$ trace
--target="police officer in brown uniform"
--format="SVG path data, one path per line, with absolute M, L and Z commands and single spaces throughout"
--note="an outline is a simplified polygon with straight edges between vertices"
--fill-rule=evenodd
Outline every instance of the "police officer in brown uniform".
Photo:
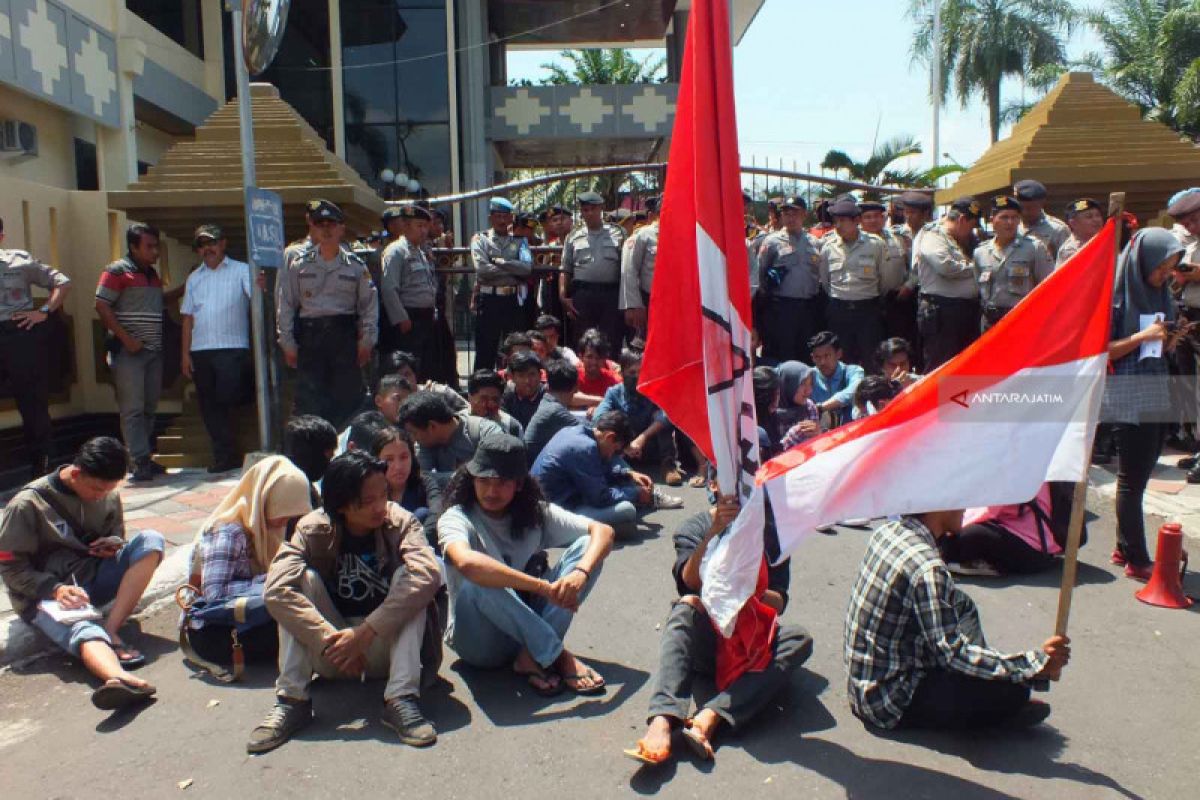
M 882 324 L 880 304 L 882 272 L 887 248 L 880 237 L 859 229 L 861 214 L 858 204 L 851 198 L 835 201 L 828 209 L 836 227 L 823 239 L 821 254 L 821 281 L 829 296 L 827 315 L 828 326 L 838 337 L 842 345 L 845 363 L 860 364 L 874 353 L 882 336 Z
M 59 271 L 42 263 L 26 251 L 0 249 L 0 365 L 21 417 L 26 448 L 35 478 L 48 472 L 51 434 L 48 386 L 48 355 L 46 351 L 47 319 L 61 307 L 70 288 L 70 279 Z M 50 297 L 36 309 L 31 292 L 33 285 L 50 290 Z M 0 245 L 4 238 L 3 220 L 0 220 Z
M 621 228 L 603 222 L 603 197 L 596 192 L 585 192 L 578 195 L 579 210 L 584 224 L 571 232 L 564 240 L 560 296 L 567 314 L 574 319 L 574 330 L 578 334 L 592 328 L 600 330 L 608 340 L 610 347 L 619 350 L 624 340 L 625 322 L 620 306 L 621 256 L 625 235 Z
M 861 224 L 863 231 L 878 236 L 883 240 L 885 247 L 883 266 L 880 275 L 880 284 L 883 326 L 883 335 L 887 338 L 900 337 L 915 346 L 916 334 L 916 278 L 910 267 L 909 243 L 896 234 L 888 225 L 888 217 L 883 203 L 878 201 L 865 201 L 858 204 L 862 213 Z
M 980 304 L 972 257 L 974 234 L 981 211 L 979 204 L 972 197 L 963 197 L 953 202 L 942 220 L 927 224 L 917 235 L 913 244 L 913 261 L 919 287 L 917 320 L 923 346 L 925 371 L 930 371 L 961 352 L 980 335 Z
M 1069 228 L 1062 220 L 1048 215 L 1044 211 L 1047 195 L 1046 186 L 1035 180 L 1021 180 L 1013 186 L 1013 191 L 1020 204 L 1022 221 L 1019 232 L 1043 242 L 1052 257 L 1056 257 L 1060 247 L 1068 238 L 1070 234 Z
M 340 208 L 328 200 L 311 201 L 308 214 L 312 222 L 311 243 L 298 249 L 279 278 L 277 290 L 277 330 L 285 362 L 299 372 L 293 413 L 319 415 L 340 429 L 361 403 L 364 395 L 362 368 L 369 360 L 378 335 L 378 296 L 365 263 L 342 245 L 345 217 Z
M 426 209 L 416 205 L 404 205 L 394 210 L 399 216 L 396 224 L 401 236 L 387 245 L 382 257 L 382 279 L 379 287 L 380 303 L 393 330 L 394 349 L 404 350 L 417 358 L 421 380 L 431 379 L 438 358 L 435 325 L 436 320 L 437 278 L 434 267 L 424 248 L 433 216 Z
M 768 235 L 759 246 L 756 318 L 765 357 L 781 361 L 795 359 L 808 360 L 808 342 L 821 328 L 819 291 L 820 285 L 820 245 L 804 228 L 807 217 L 807 204 L 803 197 L 791 196 L 783 199 L 779 206 L 782 228 Z
M 994 237 L 975 248 L 973 258 L 982 309 L 981 332 L 985 332 L 1000 320 L 1041 282 L 1053 272 L 1054 262 L 1042 242 L 1027 235 L 1017 233 L 1020 223 L 1020 207 L 1016 197 L 998 196 L 992 201 L 991 218 Z
M 514 207 L 508 199 L 496 197 L 489 200 L 489 229 L 475 234 L 470 245 L 479 294 L 476 323 L 476 347 L 475 370 L 495 368 L 500 343 L 509 333 L 527 329 L 521 304 L 522 294 L 528 291 L 526 282 L 532 271 L 532 255 L 526 240 L 511 233 L 514 217 Z
M 1080 198 L 1067 205 L 1065 216 L 1066 222 L 1071 232 L 1070 237 L 1060 246 L 1056 260 L 1056 267 L 1061 265 L 1074 255 L 1103 228 L 1105 221 L 1104 209 L 1097 200 L 1089 198 Z
M 657 254 L 659 230 L 658 213 L 660 198 L 651 196 L 645 203 L 648 223 L 636 231 L 625 244 L 622 259 L 621 290 L 621 308 L 624 312 L 626 324 L 644 337 L 647 331 L 650 296 Z

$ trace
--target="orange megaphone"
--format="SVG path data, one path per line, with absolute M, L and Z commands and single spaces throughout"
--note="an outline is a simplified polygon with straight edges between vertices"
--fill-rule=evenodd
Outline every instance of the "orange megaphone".
M 1134 595 L 1141 602 L 1162 607 L 1179 609 L 1191 607 L 1193 600 L 1184 594 L 1182 587 L 1183 539 L 1182 527 L 1180 523 L 1167 523 L 1160 528 L 1153 575 L 1146 586 Z

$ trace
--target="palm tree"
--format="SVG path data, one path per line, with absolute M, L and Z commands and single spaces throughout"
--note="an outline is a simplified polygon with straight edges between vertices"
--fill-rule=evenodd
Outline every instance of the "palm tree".
M 942 7 L 942 37 L 936 48 L 942 66 L 942 84 L 934 101 L 944 102 L 952 81 L 955 94 L 965 107 L 974 96 L 982 94 L 988 105 L 990 134 L 992 143 L 998 140 L 1002 114 L 1001 85 L 1005 76 L 1023 76 L 1048 64 L 1065 63 L 1064 35 L 1068 35 L 1077 15 L 1069 0 L 944 0 Z M 910 0 L 910 15 L 918 25 L 912 49 L 914 60 L 929 63 L 934 54 L 932 0 Z
M 861 162 L 855 161 L 845 152 L 835 149 L 828 151 L 820 165 L 822 169 L 837 172 L 843 171 L 847 173 L 847 179 L 863 183 L 913 186 L 920 185 L 917 180 L 920 172 L 909 170 L 900 171 L 888 169 L 891 164 L 900 159 L 922 153 L 921 146 L 914 137 L 907 135 L 900 135 L 876 145 L 868 158 Z
M 1105 81 L 1126 98 L 1140 106 L 1147 117 L 1164 123 L 1193 138 L 1200 137 L 1200 3 L 1195 0 L 1109 0 L 1107 10 L 1090 10 L 1085 16 L 1086 21 L 1099 35 L 1104 53 L 1097 57 Z
M 563 50 L 558 55 L 570 64 L 545 63 L 540 66 L 551 74 L 540 81 L 544 85 L 598 85 L 648 83 L 662 80 L 665 67 L 665 58 L 649 56 L 641 62 L 633 56 L 629 49 L 611 49 Z

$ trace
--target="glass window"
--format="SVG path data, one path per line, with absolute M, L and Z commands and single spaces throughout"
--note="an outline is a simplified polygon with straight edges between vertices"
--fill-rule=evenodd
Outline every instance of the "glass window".
M 97 156 L 97 149 L 95 144 L 75 137 L 74 142 L 74 150 L 76 181 L 76 189 L 82 191 L 97 191 L 99 187 L 99 180 Z
M 332 81 L 330 71 L 328 16 L 328 0 L 292 0 L 284 36 L 277 54 L 270 67 L 258 76 L 253 76 L 250 80 L 274 84 L 278 88 L 282 99 L 296 109 L 324 140 L 329 150 L 333 149 Z M 229 57 L 226 62 L 232 65 L 232 43 L 227 39 Z
M 176 2 L 164 2 L 164 0 L 127 0 L 126 7 L 149 24 L 199 58 L 204 58 L 200 0 L 180 0 Z
M 397 128 L 394 124 L 374 125 L 351 124 L 347 119 L 346 130 L 346 162 L 359 173 L 370 186 L 378 188 L 378 174 L 385 168 L 396 169 L 401 163 L 398 155 L 397 138 Z
M 420 182 L 424 191 L 431 195 L 448 194 L 451 190 L 450 135 L 448 122 L 443 124 L 423 124 L 400 127 L 401 156 L 407 153 L 410 175 L 417 178 Z

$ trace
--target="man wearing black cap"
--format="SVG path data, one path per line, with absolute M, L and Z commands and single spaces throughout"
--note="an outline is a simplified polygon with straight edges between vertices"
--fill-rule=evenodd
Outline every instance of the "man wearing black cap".
M 830 298 L 827 313 L 827 323 L 841 341 L 847 363 L 861 364 L 874 353 L 882 336 L 881 312 L 879 303 L 885 246 L 879 237 L 859 230 L 860 212 L 858 204 L 850 197 L 834 202 L 828 210 L 836 228 L 822 240 L 821 261 L 821 280 Z
M 622 259 L 621 282 L 621 308 L 624 312 L 625 323 L 644 337 L 648 327 L 648 310 L 658 245 L 659 226 L 658 222 L 660 198 L 652 197 L 645 202 L 649 223 L 641 228 L 625 243 Z
M 1016 183 L 1013 188 L 1016 197 L 1020 203 L 1022 222 L 1020 232 L 1042 242 L 1053 257 L 1057 256 L 1058 250 L 1070 235 L 1070 230 L 1063 221 L 1048 215 L 1044 211 L 1047 195 L 1046 186 L 1035 180 L 1023 180 Z
M 620 309 L 621 254 L 625 236 L 621 228 L 603 223 L 604 198 L 596 192 L 583 192 L 578 195 L 579 210 L 584 224 L 567 235 L 563 246 L 560 294 L 565 311 L 574 321 L 574 330 L 577 334 L 595 327 L 603 333 L 613 347 L 619 347 L 625 337 L 624 316 Z
M 340 429 L 363 400 L 362 368 L 369 360 L 378 336 L 378 297 L 365 262 L 341 246 L 346 221 L 340 208 L 328 200 L 310 201 L 307 214 L 312 221 L 312 246 L 301 250 L 280 275 L 277 290 L 277 324 L 279 340 L 287 365 L 299 370 L 293 413 L 319 415 Z
M 971 254 L 974 250 L 973 237 L 981 211 L 979 204 L 972 197 L 963 197 L 953 202 L 942 221 L 925 226 L 915 238 L 913 246 L 913 261 L 920 291 L 918 299 L 918 328 L 922 338 L 925 370 L 932 370 L 959 353 L 978 337 L 980 326 L 980 303 Z
M 427 237 L 432 216 L 426 209 L 416 205 L 405 205 L 398 208 L 400 237 L 386 248 L 382 257 L 382 281 L 380 287 L 380 301 L 393 328 L 393 346 L 389 350 L 403 350 L 418 357 L 419 380 L 430 380 L 443 371 L 436 367 L 440 359 L 435 332 L 437 284 L 436 273 L 423 248 Z
M 193 246 L 203 261 L 187 278 L 181 307 L 182 331 L 181 372 L 194 381 L 203 422 L 212 442 L 213 462 L 208 469 L 211 474 L 239 468 L 242 462 L 237 458 L 233 414 L 236 406 L 246 398 L 250 365 L 250 303 L 252 292 L 249 265 L 226 256 L 226 237 L 217 225 L 201 225 L 194 233 Z
M 514 331 L 523 330 L 525 326 L 520 294 L 522 289 L 528 290 L 524 282 L 532 273 L 532 256 L 527 241 L 511 234 L 515 208 L 506 198 L 496 197 L 489 200 L 489 229 L 476 234 L 472 239 L 471 252 L 476 275 L 479 296 L 476 324 L 476 345 L 475 370 L 495 368 L 499 344 L 505 336 Z
M 933 207 L 932 195 L 926 192 L 910 191 L 900 194 L 899 201 L 903 209 L 904 219 L 904 224 L 893 227 L 893 232 L 904 242 L 910 261 L 910 268 L 912 268 L 912 244 L 917 234 L 932 221 Z
M 1018 232 L 1020 221 L 1020 205 L 1014 196 L 998 196 L 992 200 L 991 219 L 994 237 L 974 250 L 973 258 L 982 309 L 981 332 L 985 332 L 1016 306 L 1035 286 L 1050 275 L 1054 269 L 1053 259 L 1040 240 Z
M 859 204 L 861 215 L 861 226 L 864 232 L 880 237 L 884 243 L 884 258 L 880 278 L 880 287 L 884 338 L 900 337 L 911 343 L 916 342 L 915 317 L 916 313 L 915 290 L 915 276 L 910 269 L 908 243 L 887 226 L 888 219 L 884 205 L 881 201 L 869 200 Z
M 780 204 L 780 215 L 783 228 L 767 236 L 759 248 L 758 304 L 762 311 L 757 323 L 762 340 L 764 357 L 781 361 L 795 359 L 808 360 L 807 341 L 821 329 L 819 317 L 820 247 L 804 228 L 807 217 L 807 204 L 803 197 L 788 196 Z
M 1065 216 L 1071 235 L 1059 248 L 1056 260 L 1056 267 L 1061 265 L 1074 255 L 1103 228 L 1105 221 L 1104 210 L 1098 201 L 1090 198 L 1082 198 L 1071 202 L 1067 207 Z

